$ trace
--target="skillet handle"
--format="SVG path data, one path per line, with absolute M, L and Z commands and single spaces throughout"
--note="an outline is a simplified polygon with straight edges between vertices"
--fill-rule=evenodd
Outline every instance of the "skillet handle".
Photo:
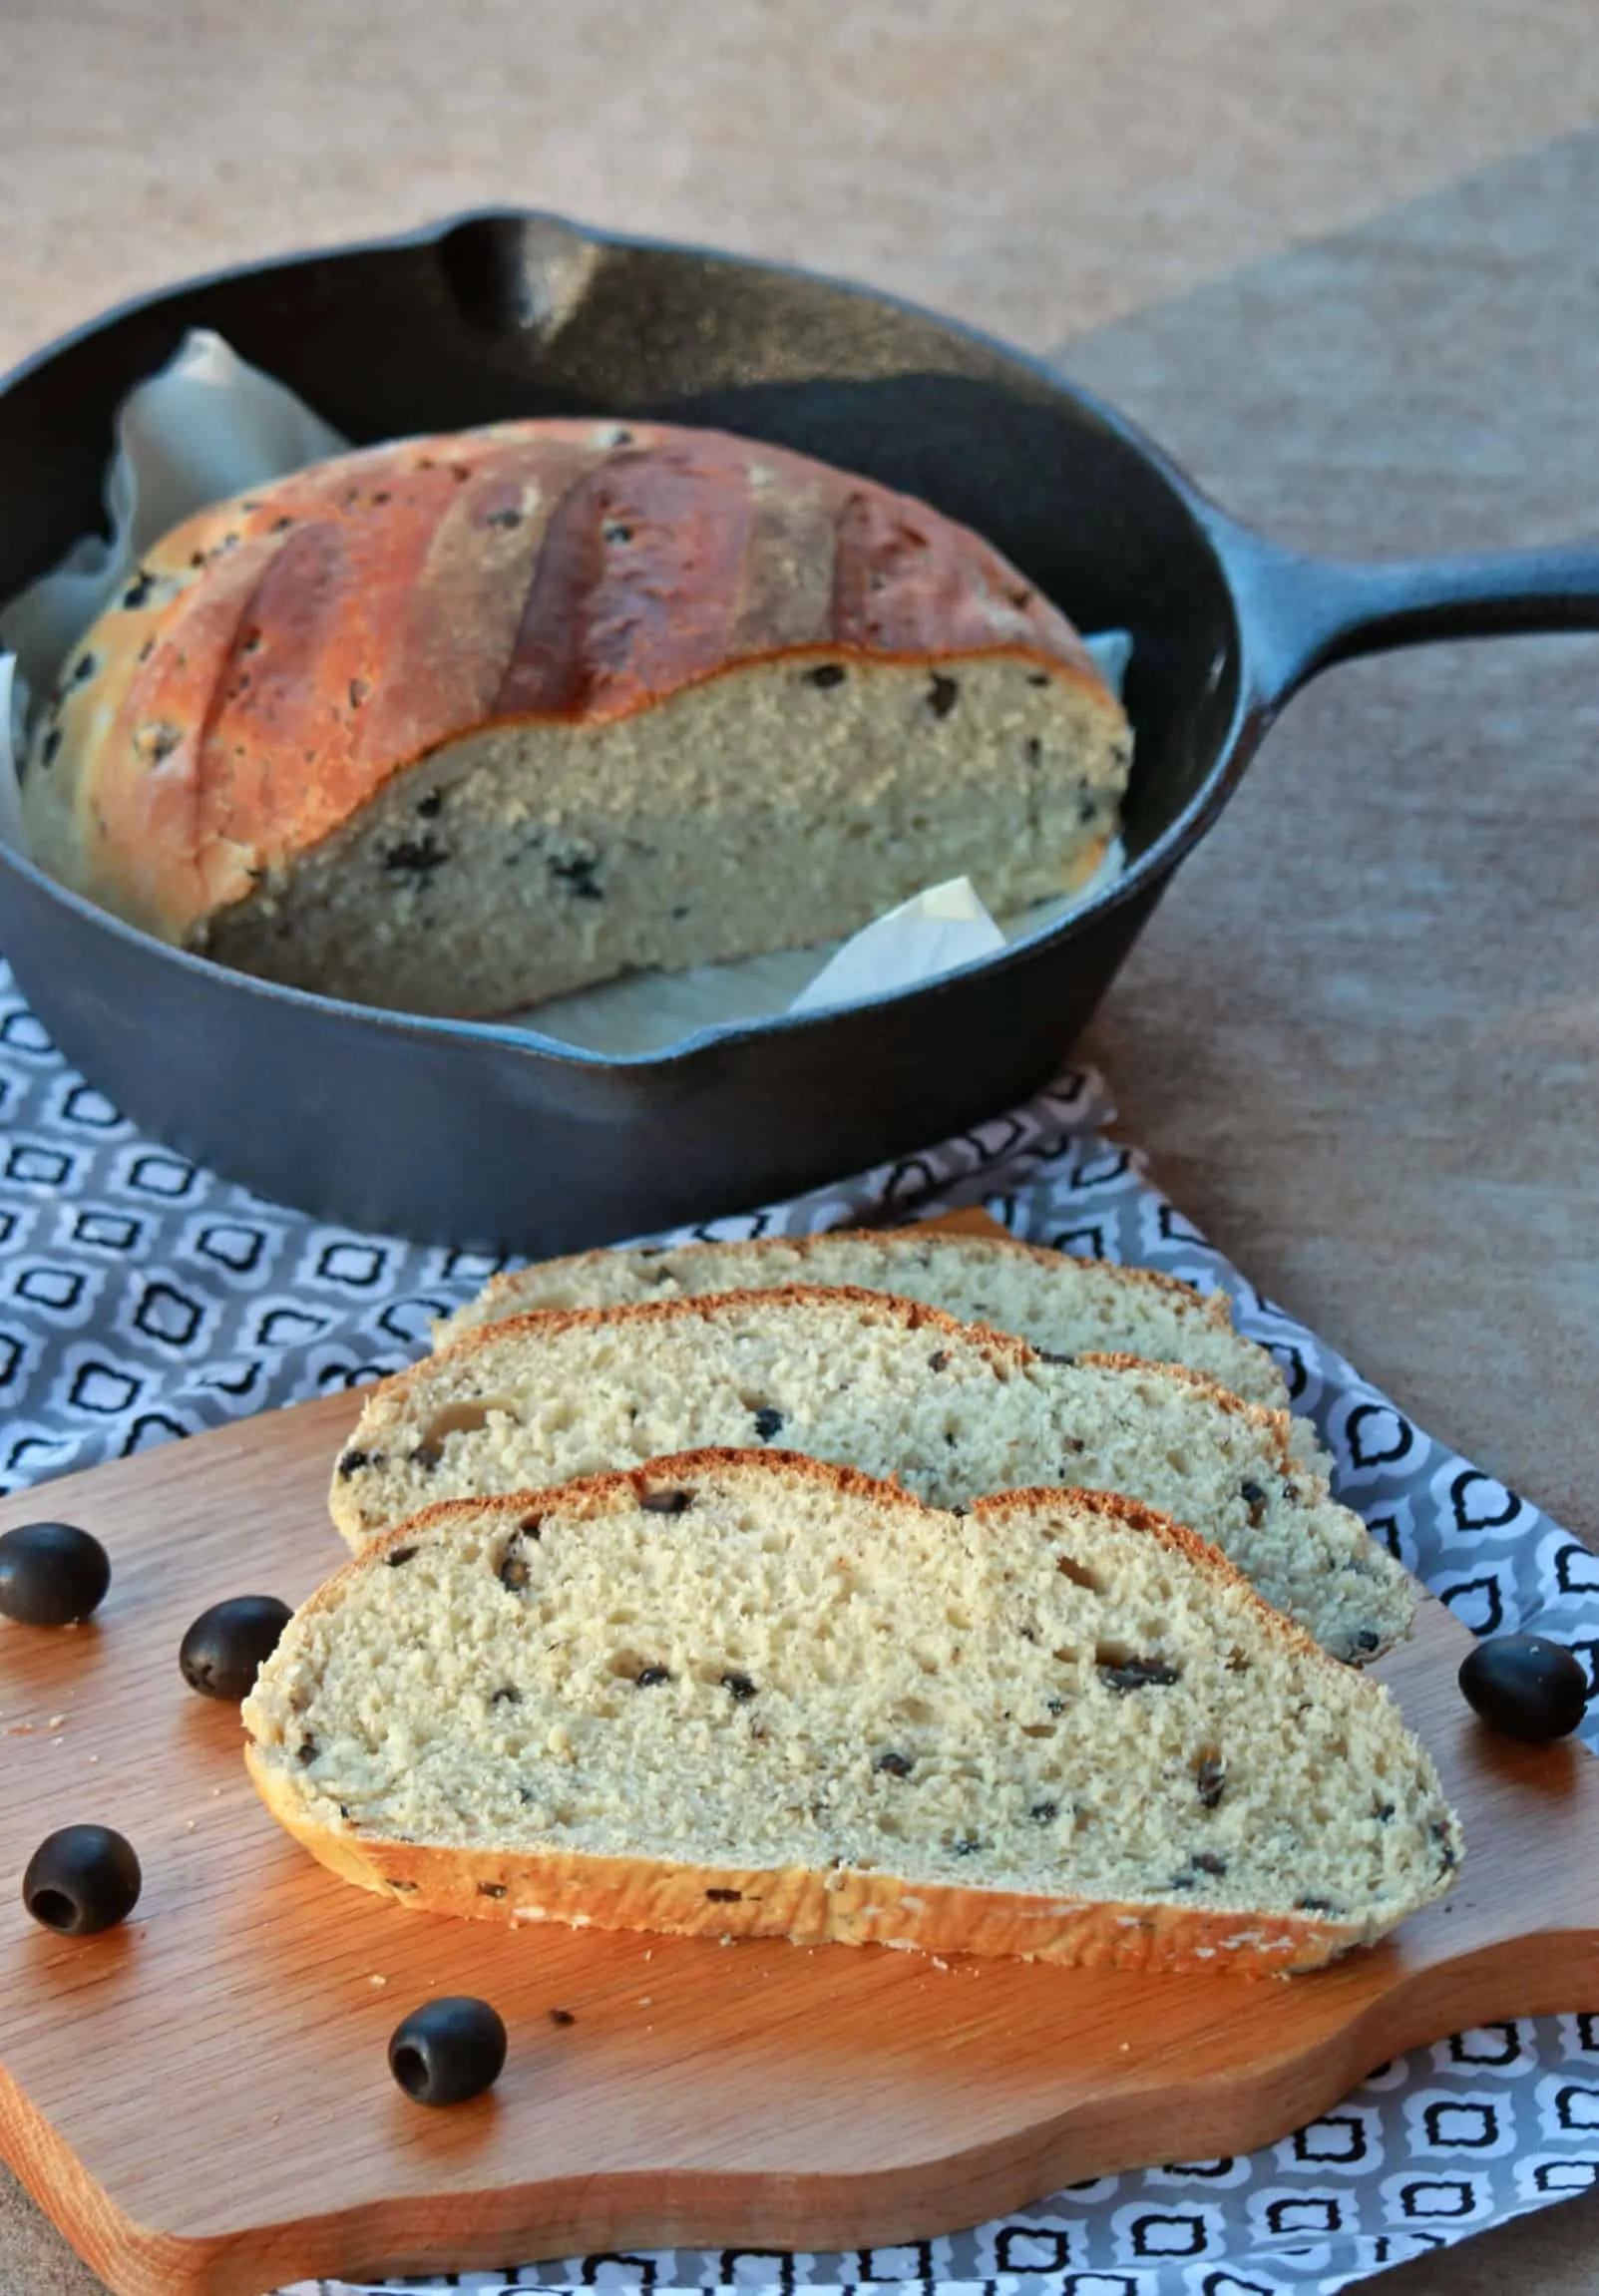
M 1236 530 L 1222 540 L 1253 654 L 1271 707 L 1278 706 L 1324 667 L 1359 656 L 1431 641 L 1599 628 L 1599 541 L 1425 561 L 1356 564 L 1303 557 L 1253 534 Z

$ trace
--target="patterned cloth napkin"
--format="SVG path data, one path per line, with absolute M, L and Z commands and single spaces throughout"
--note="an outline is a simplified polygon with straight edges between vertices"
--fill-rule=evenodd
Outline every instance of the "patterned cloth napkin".
M 467 1300 L 496 1264 L 318 1224 L 217 1180 L 144 1138 L 58 1055 L 0 966 L 0 1480 L 9 1490 L 398 1367 L 425 1346 L 429 1321 Z M 1340 2107 L 1250 2157 L 1182 2162 L 1066 2188 L 997 2224 L 912 2245 L 826 2256 L 697 2251 L 597 2256 L 405 2283 L 415 2289 L 637 2288 L 661 2295 L 722 2289 L 1014 2291 L 1014 2296 L 1262 2296 L 1338 2289 L 1390 2265 L 1589 2187 L 1599 2173 L 1599 2015 L 1571 2014 L 1460 2034 L 1378 2069 Z M 1018 1109 L 925 1153 L 763 1212 L 681 1232 L 728 1237 L 898 1222 L 980 1202 L 1025 1240 L 1156 1268 L 1232 1296 L 1240 1329 L 1273 1349 L 1338 1462 L 1340 1495 L 1478 1633 L 1536 1625 L 1576 1649 L 1594 1678 L 1599 1651 L 1599 1560 L 1504 1486 L 1440 1447 L 1311 1334 L 1254 1291 L 1147 1181 L 1137 1156 L 1101 1136 L 1110 1112 L 1096 1078 L 1078 1072 Z

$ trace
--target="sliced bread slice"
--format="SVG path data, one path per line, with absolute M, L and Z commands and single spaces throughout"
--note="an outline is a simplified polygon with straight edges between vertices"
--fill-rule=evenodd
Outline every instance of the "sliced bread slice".
M 493 1278 L 480 1295 L 436 1328 L 436 1344 L 447 1345 L 470 1331 L 529 1312 L 623 1305 L 636 1301 L 802 1285 L 860 1287 L 931 1305 L 963 1322 L 983 1322 L 1052 1353 L 1118 1352 L 1201 1370 L 1247 1400 L 1278 1410 L 1290 1404 L 1283 1373 L 1270 1353 L 1234 1331 L 1225 1295 L 1206 1296 L 1163 1274 L 1068 1256 L 1005 1239 L 913 1228 L 893 1231 L 842 1231 L 816 1236 L 597 1251 L 531 1266 Z
M 929 1502 L 946 1506 L 1021 1485 L 1070 1484 L 1119 1492 L 1168 1513 L 1224 1549 L 1266 1597 L 1341 1658 L 1368 1658 L 1407 1633 L 1413 1609 L 1412 1582 L 1290 1449 L 1290 1417 L 1246 1404 L 1196 1373 L 1119 1356 L 1055 1362 L 1019 1340 L 907 1301 L 854 1289 L 793 1288 L 526 1317 L 487 1327 L 370 1390 L 332 1480 L 335 1523 L 354 1546 L 435 1500 L 543 1487 L 690 1447 L 774 1442 L 877 1475 L 896 1476 Z
M 789 1454 L 703 1452 L 550 1491 L 434 1506 L 372 1545 L 324 1586 L 289 1626 L 244 1707 L 250 1773 L 272 1813 L 332 1871 L 413 1907 L 505 1920 L 906 1946 L 1134 1968 L 1304 1970 L 1379 1936 L 1447 1887 L 1462 1844 L 1432 1765 L 1384 1689 L 1329 1659 L 1193 1534 L 1127 1501 L 1074 1491 L 1024 1491 L 979 1502 L 966 1516 L 933 1511 L 899 1488 Z

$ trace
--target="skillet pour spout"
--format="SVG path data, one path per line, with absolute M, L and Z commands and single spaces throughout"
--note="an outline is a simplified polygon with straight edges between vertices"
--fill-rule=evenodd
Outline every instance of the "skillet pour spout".
M 146 939 L 0 848 L 0 942 L 23 990 L 62 1051 L 137 1124 L 257 1193 L 352 1226 L 494 1253 L 557 1253 L 737 1211 L 906 1154 L 1015 1104 L 1058 1069 L 1180 863 L 1217 817 L 1275 715 L 1313 674 L 1356 655 L 1434 639 L 1599 627 L 1599 544 L 1427 564 L 1349 566 L 1297 556 L 1237 525 L 1122 418 L 1018 351 L 913 306 L 809 273 L 679 245 L 603 235 L 554 215 L 494 212 L 455 218 L 391 240 L 303 254 L 201 278 L 130 304 L 37 354 L 0 383 L 0 598 L 16 594 L 96 525 L 117 406 L 196 327 L 213 328 L 357 443 L 520 416 L 595 413 L 717 426 L 791 446 L 917 495 L 981 531 L 1085 629 L 1128 628 L 1134 647 L 1126 694 L 1137 750 L 1124 816 L 1125 874 L 1076 914 L 943 979 L 841 1008 L 700 1033 L 658 1054 L 618 1058 L 581 1051 L 525 1028 L 375 1010 L 257 980 Z

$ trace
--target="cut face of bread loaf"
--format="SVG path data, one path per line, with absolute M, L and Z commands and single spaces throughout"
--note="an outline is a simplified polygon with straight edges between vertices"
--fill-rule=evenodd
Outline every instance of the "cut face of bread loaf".
M 643 966 L 675 967 L 837 938 L 921 888 L 966 872 L 999 913 L 1082 883 L 1113 836 L 1132 749 L 1127 721 L 1068 621 L 993 549 L 927 506 L 773 445 L 669 426 L 542 420 L 371 447 L 202 512 L 164 540 L 75 653 L 30 748 L 21 805 L 33 855 L 60 880 L 147 931 L 244 969 L 329 993 L 432 1012 L 494 1013 Z
M 1120 1492 L 1169 1514 L 1224 1549 L 1265 1596 L 1340 1658 L 1369 1658 L 1409 1631 L 1412 1582 L 1289 1448 L 1290 1418 L 1246 1404 L 1193 1372 L 1116 1357 L 1052 1363 L 1018 1340 L 906 1301 L 856 1290 L 796 1288 L 527 1317 L 488 1327 L 372 1389 L 334 1473 L 330 1503 L 336 1524 L 354 1546 L 435 1500 L 537 1488 L 690 1447 L 773 1443 L 901 1481 L 929 1502 L 946 1506 L 1020 1485 L 1069 1484 Z
M 1289 1398 L 1282 1372 L 1270 1353 L 1234 1331 L 1225 1295 L 1206 1296 L 1164 1274 L 1071 1257 L 1006 1239 L 912 1229 L 597 1251 L 539 1264 L 493 1278 L 481 1294 L 440 1326 L 435 1340 L 445 1346 L 468 1332 L 530 1312 L 607 1307 L 648 1300 L 800 1285 L 857 1287 L 931 1305 L 962 1322 L 987 1324 L 1051 1354 L 1130 1353 L 1152 1362 L 1174 1362 L 1205 1373 L 1241 1397 L 1272 1409 L 1288 1408 Z
M 1377 1936 L 1446 1888 L 1462 1844 L 1431 1764 L 1382 1688 L 1330 1660 L 1193 1535 L 1124 1501 L 1068 1491 L 1013 1493 L 955 1517 L 868 1478 L 791 1456 L 684 1456 L 559 1491 L 430 1508 L 340 1571 L 291 1623 L 244 1708 L 251 1775 L 275 1816 L 331 1869 L 406 1905 L 490 1918 L 894 1945 L 1137 1968 L 1301 1970 Z

